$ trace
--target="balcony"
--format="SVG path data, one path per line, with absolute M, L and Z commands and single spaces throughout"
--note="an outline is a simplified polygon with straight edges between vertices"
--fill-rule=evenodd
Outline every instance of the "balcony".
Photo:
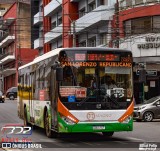
M 34 43 L 34 49 L 42 48 L 43 46 L 43 42 L 42 38 L 39 38 L 35 40 Z
M 0 40 L 0 48 L 4 48 L 5 47 L 15 40 L 15 36 L 13 35 L 5 34 Z
M 121 10 L 125 10 L 131 8 L 142 6 L 153 5 L 157 5 L 155 4 L 159 3 L 159 0 L 137 0 L 133 1 L 131 0 L 123 1 L 125 0 L 120 0 L 120 5 L 119 3 L 120 9 Z
M 0 57 L 0 63 L 2 64 L 6 64 L 7 63 L 15 60 L 15 56 L 13 52 L 7 52 L 9 53 L 1 54 Z
M 110 6 L 102 5 L 98 7 L 91 12 L 85 15 L 77 20 L 76 21 L 75 25 L 76 29 L 76 32 L 79 32 L 87 28 L 93 26 L 91 25 L 99 24 L 101 22 L 107 22 L 105 21 L 110 20 L 111 17 L 114 13 L 114 8 Z
M 60 25 L 56 27 L 49 32 L 45 34 L 45 42 L 43 43 L 48 43 L 52 41 L 53 41 L 61 36 L 62 36 L 62 31 L 63 33 L 62 28 L 62 24 L 60 24 Z
M 14 67 L 7 67 L 9 68 L 4 68 L 0 70 L 0 74 L 4 75 L 2 76 L 5 77 L 6 77 L 16 73 L 16 68 Z
M 56 12 L 59 7 L 61 7 L 62 1 L 63 0 L 58 0 L 59 2 L 56 1 L 56 0 L 52 0 L 49 4 L 44 7 L 44 16 L 51 16 Z
M 10 27 L 11 23 L 12 25 L 15 20 L 15 18 L 9 18 L 7 19 L 3 20 L 5 19 L 1 20 L 0 25 L 0 29 L 3 30 L 8 29 L 8 27 L 9 25 Z
M 43 21 L 43 13 L 42 12 L 38 12 L 35 16 L 34 14 L 34 25 L 38 25 L 42 23 Z

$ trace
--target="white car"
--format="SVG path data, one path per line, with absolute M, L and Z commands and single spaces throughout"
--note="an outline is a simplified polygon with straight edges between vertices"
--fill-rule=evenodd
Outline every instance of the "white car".
M 133 118 L 137 121 L 141 121 L 143 120 L 149 122 L 153 120 L 154 119 L 160 119 L 160 96 L 155 96 L 157 97 L 154 97 L 144 102 L 143 104 L 135 105 L 134 110 Z

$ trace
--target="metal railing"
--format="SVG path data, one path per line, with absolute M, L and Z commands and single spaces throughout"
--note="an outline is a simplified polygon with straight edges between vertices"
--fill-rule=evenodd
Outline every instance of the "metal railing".
M 0 60 L 1 60 L 10 55 L 14 55 L 14 53 L 12 52 L 6 52 L 8 53 L 0 54 Z

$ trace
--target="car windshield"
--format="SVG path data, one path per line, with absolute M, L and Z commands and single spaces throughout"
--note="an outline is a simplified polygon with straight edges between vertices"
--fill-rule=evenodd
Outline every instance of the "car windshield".
M 0 95 L 4 95 L 3 94 L 0 90 Z
M 147 104 L 152 103 L 158 99 L 159 98 L 160 98 L 159 96 L 155 96 L 157 97 L 154 97 L 150 99 L 145 101 L 143 104 Z

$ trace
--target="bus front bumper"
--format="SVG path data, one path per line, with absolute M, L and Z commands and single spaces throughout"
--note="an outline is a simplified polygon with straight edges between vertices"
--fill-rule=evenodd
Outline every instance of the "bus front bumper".
M 111 132 L 115 131 L 113 132 L 128 131 L 132 131 L 133 129 L 133 122 L 132 120 L 128 123 L 83 123 L 79 122 L 79 123 L 73 125 L 69 125 L 65 123 L 59 123 L 59 132 L 65 133 L 63 132 L 69 133 L 86 132 Z

